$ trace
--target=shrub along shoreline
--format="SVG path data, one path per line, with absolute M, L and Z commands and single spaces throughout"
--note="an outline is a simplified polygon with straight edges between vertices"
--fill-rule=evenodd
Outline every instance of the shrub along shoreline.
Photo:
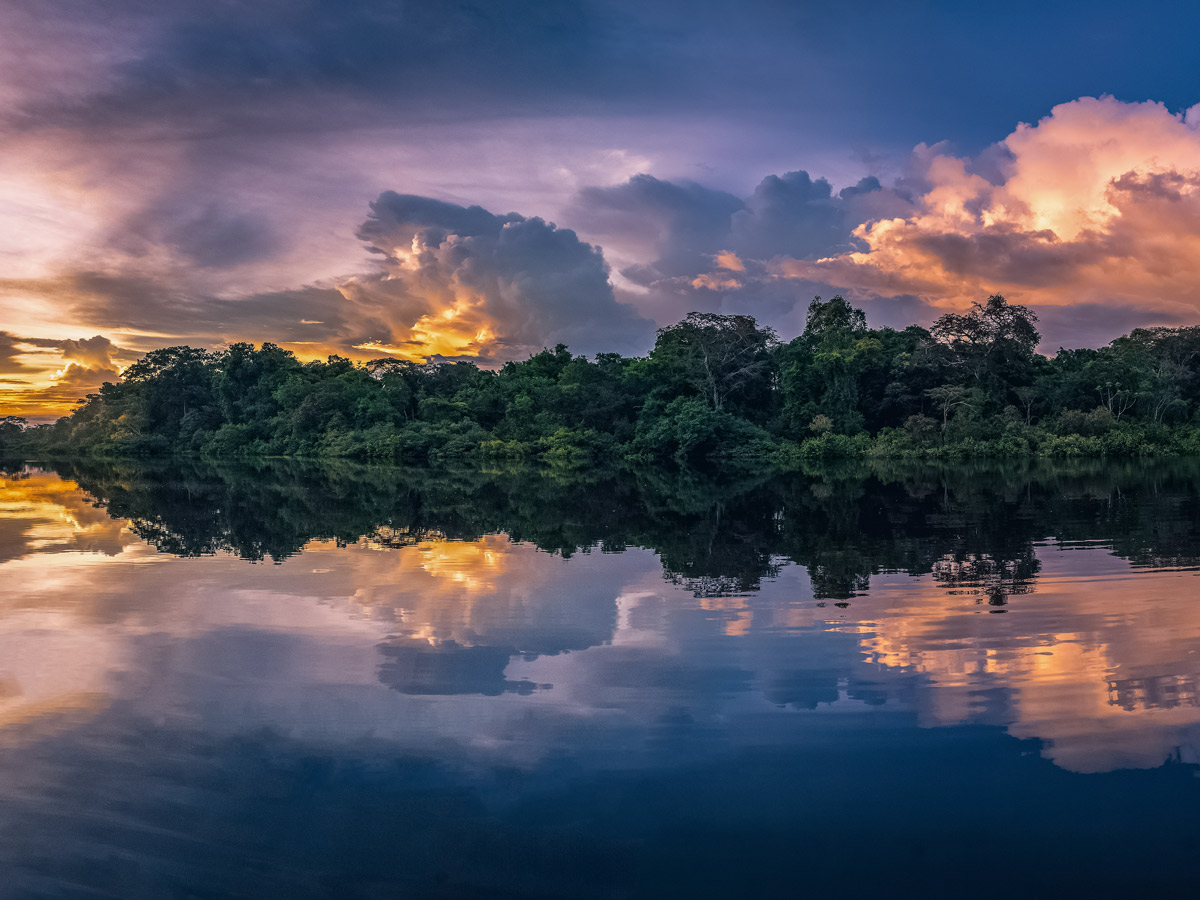
M 995 295 L 962 314 L 945 314 L 930 327 L 868 329 L 864 315 L 840 297 L 812 301 L 803 333 L 787 343 L 749 317 L 694 313 L 658 333 L 654 349 L 645 357 L 575 356 L 562 344 L 490 372 L 464 360 L 415 363 L 388 357 L 360 363 L 336 356 L 306 364 L 276 345 L 238 343 L 218 352 L 178 346 L 150 352 L 56 423 L 31 427 L 15 417 L 0 417 L 0 455 L 35 457 L 133 457 L 183 455 L 211 458 L 316 457 L 411 465 L 524 463 L 576 469 L 613 462 L 720 470 L 790 469 L 821 459 L 890 458 L 934 459 L 1200 456 L 1200 327 L 1138 329 L 1103 348 L 1037 353 L 1036 315 Z

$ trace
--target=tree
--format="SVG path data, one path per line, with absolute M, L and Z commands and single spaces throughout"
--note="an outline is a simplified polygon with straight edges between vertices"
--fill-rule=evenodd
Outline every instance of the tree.
M 958 385 L 945 385 L 929 389 L 924 393 L 935 402 L 941 410 L 943 418 L 941 431 L 946 432 L 950 411 L 958 406 L 969 405 L 968 397 L 966 389 Z
M 1140 400 L 1149 393 L 1152 377 L 1152 361 L 1145 345 L 1120 337 L 1108 347 L 1103 348 L 1084 364 L 1083 372 L 1090 380 L 1102 403 L 1114 420 L 1119 422 L 1125 414 L 1133 411 Z
M 1132 344 L 1142 349 L 1150 373 L 1144 399 L 1153 420 L 1160 423 L 1172 409 L 1186 409 L 1189 396 L 1193 396 L 1198 379 L 1195 369 L 1200 357 L 1200 326 L 1181 328 L 1136 328 L 1127 338 L 1120 338 L 1113 342 L 1114 348 L 1119 344 Z
M 1032 419 L 1032 409 L 1034 404 L 1040 399 L 1041 395 L 1039 389 L 1033 386 L 1024 386 L 1016 389 L 1015 393 L 1020 401 L 1025 413 L 1025 425 L 1030 424 Z
M 865 313 L 849 304 L 841 295 L 836 295 L 828 301 L 822 301 L 819 295 L 815 297 L 807 309 L 806 324 L 802 337 L 811 346 L 832 341 L 843 343 L 866 332 L 867 328 Z
M 1037 316 L 1028 307 L 1008 303 L 1002 295 L 989 296 L 985 303 L 975 302 L 966 314 L 946 314 L 938 318 L 931 329 L 932 337 L 950 350 L 954 363 L 966 373 L 967 377 L 991 392 L 1027 381 L 1032 370 L 1034 354 L 1041 335 L 1036 328 Z
M 773 365 L 772 352 L 779 342 L 773 329 L 758 326 L 753 317 L 692 312 L 681 322 L 659 330 L 651 359 L 671 380 L 690 388 L 715 411 L 722 411 L 730 400 L 735 397 L 751 404 L 768 401 L 772 385 Z
M 866 371 L 881 364 L 882 343 L 876 334 L 868 330 L 864 313 L 852 306 L 839 295 L 828 301 L 816 297 L 809 305 L 804 332 L 781 351 L 780 358 L 784 421 L 794 433 L 800 433 L 816 415 L 824 415 L 840 432 L 853 433 L 861 429 L 864 420 L 859 407 L 859 380 Z
M 164 435 L 173 442 L 182 428 L 192 430 L 212 424 L 215 413 L 213 390 L 215 355 L 206 350 L 183 346 L 176 346 L 151 351 L 131 365 L 123 374 L 123 382 L 127 386 L 126 403 L 140 405 L 148 431 Z
M 232 424 L 247 424 L 254 432 L 264 435 L 268 432 L 268 424 L 280 409 L 274 393 L 302 366 L 292 353 L 271 343 L 264 343 L 257 349 L 250 343 L 240 342 L 233 344 L 216 359 L 217 373 L 214 379 L 214 392 L 227 421 Z
M 0 448 L 13 443 L 18 438 L 23 434 L 26 426 L 26 419 L 17 416 L 7 415 L 0 418 Z

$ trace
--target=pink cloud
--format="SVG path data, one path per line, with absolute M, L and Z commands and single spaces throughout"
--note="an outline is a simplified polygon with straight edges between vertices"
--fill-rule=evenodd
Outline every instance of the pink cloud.
M 778 259 L 773 266 L 779 276 L 828 283 L 863 297 L 918 295 L 941 308 L 956 308 L 997 291 L 1018 302 L 1049 306 L 1088 304 L 1137 308 L 1166 322 L 1200 315 L 1200 113 L 1173 114 L 1159 102 L 1124 103 L 1110 97 L 1080 99 L 1060 105 L 1035 125 L 1022 124 L 1001 143 L 1007 154 L 997 183 L 974 173 L 974 161 L 939 152 L 928 155 L 923 176 L 924 188 L 911 215 L 866 222 L 854 231 L 865 248 L 815 260 Z

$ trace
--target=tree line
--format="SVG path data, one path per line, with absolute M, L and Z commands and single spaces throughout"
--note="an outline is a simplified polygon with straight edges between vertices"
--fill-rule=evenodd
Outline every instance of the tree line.
M 464 361 L 415 363 L 385 357 L 360 364 L 340 356 L 306 363 L 274 344 L 237 343 L 217 352 L 183 346 L 153 350 L 54 424 L 31 426 L 12 416 L 0 420 L 0 448 L 10 455 L 144 456 L 190 453 L 213 458 L 278 456 L 334 457 L 417 465 L 530 461 L 575 467 L 619 461 L 715 469 L 795 468 L 807 460 L 842 457 L 967 457 L 1200 455 L 1200 327 L 1137 329 L 1100 349 L 1061 349 L 1052 356 L 1038 354 L 1037 316 L 996 294 L 963 313 L 943 314 L 931 327 L 869 328 L 864 314 L 839 296 L 810 303 L 803 333 L 787 343 L 748 316 L 695 313 L 658 331 L 653 350 L 645 357 L 573 355 L 563 344 L 491 371 Z

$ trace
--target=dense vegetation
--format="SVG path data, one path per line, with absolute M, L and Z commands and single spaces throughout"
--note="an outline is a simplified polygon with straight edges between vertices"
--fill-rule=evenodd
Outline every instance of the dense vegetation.
M 338 356 L 305 364 L 279 346 L 238 343 L 218 352 L 177 346 L 150 352 L 53 425 L 29 426 L 11 417 L 0 422 L 0 448 L 12 455 L 138 456 L 190 453 L 210 457 L 317 456 L 412 464 L 530 460 L 564 467 L 617 461 L 732 470 L 798 466 L 805 460 L 836 457 L 1129 456 L 1149 454 L 1200 455 L 1200 327 L 1138 329 L 1102 349 L 1061 350 L 1051 358 L 1039 354 L 1035 314 L 996 295 L 964 314 L 945 314 L 930 327 L 868 329 L 864 314 L 839 297 L 812 301 L 803 333 L 786 344 L 750 317 L 694 313 L 660 332 L 648 357 L 574 356 L 562 344 L 491 372 L 468 362 L 409 363 L 389 358 L 358 364 Z

